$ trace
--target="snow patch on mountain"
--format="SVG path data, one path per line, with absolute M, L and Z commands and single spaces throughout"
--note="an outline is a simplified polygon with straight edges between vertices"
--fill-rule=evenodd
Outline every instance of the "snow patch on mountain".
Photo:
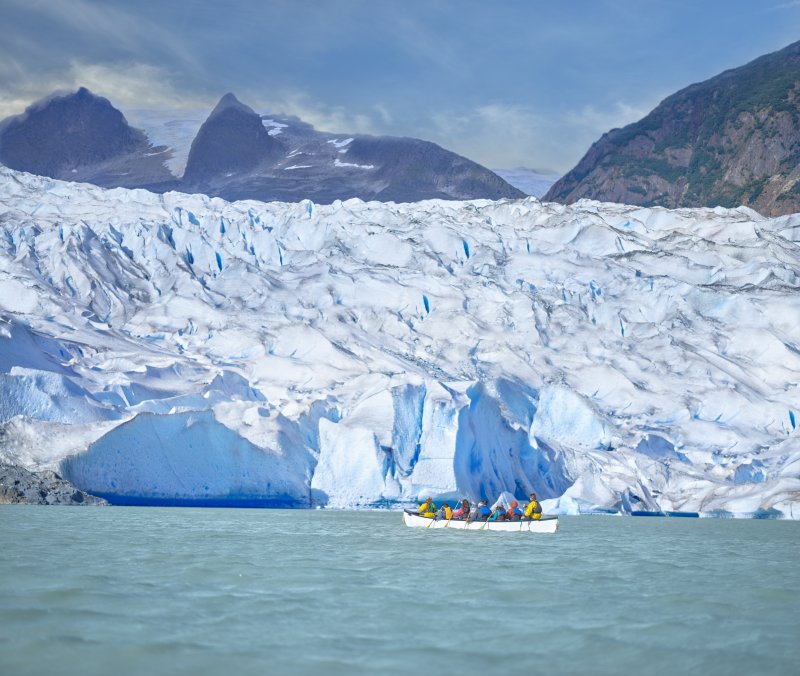
M 354 168 L 370 170 L 375 168 L 375 165 L 371 164 L 366 165 L 362 165 L 355 163 L 351 163 L 343 162 L 336 157 L 334 161 L 334 166 L 338 167 L 347 168 Z
M 535 489 L 551 512 L 686 510 L 710 514 L 800 517 L 800 328 L 800 214 L 768 220 L 747 209 L 667 211 L 583 201 L 568 207 L 536 200 L 396 203 L 335 202 L 329 205 L 242 202 L 66 183 L 0 169 L 0 456 L 30 469 L 57 469 L 80 488 L 123 504 L 233 504 L 352 507 L 404 503 L 420 498 L 494 497 L 507 490 L 520 498 Z

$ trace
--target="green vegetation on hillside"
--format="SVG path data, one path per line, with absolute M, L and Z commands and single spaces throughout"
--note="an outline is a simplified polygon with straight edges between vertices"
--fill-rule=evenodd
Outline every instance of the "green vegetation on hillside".
M 800 45 L 800 41 L 778 52 L 764 56 L 740 68 L 727 71 L 705 82 L 692 85 L 667 98 L 653 111 L 639 122 L 609 132 L 578 165 L 551 189 L 544 199 L 569 202 L 581 197 L 608 200 L 625 192 L 642 205 L 658 203 L 668 207 L 735 206 L 745 204 L 783 213 L 788 209 L 800 208 L 800 187 L 775 195 L 788 177 L 800 164 Z M 781 169 L 779 175 L 763 175 L 763 157 L 777 159 Z M 665 193 L 655 186 L 670 183 L 676 188 Z M 727 179 L 728 175 L 742 177 L 734 183 Z M 777 200 L 785 204 L 775 208 Z

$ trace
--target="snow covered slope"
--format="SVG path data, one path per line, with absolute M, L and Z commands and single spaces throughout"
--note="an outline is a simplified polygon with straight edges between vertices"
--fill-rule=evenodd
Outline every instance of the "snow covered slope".
M 750 210 L 662 210 L 583 202 L 568 207 L 536 201 L 380 203 L 230 203 L 198 195 L 150 193 L 60 182 L 0 168 L 0 451 L 5 459 L 32 469 L 56 468 L 80 488 L 118 502 L 364 506 L 409 501 L 421 495 L 491 497 L 506 489 L 520 496 L 535 488 L 551 511 L 658 509 L 800 517 L 800 215 L 766 220 Z

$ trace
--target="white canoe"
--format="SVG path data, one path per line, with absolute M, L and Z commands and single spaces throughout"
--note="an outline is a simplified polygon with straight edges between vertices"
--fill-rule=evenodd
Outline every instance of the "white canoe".
M 512 521 L 508 522 L 500 521 L 489 522 L 475 521 L 468 522 L 460 520 L 430 519 L 406 510 L 403 514 L 403 519 L 406 526 L 420 528 L 439 529 L 443 528 L 467 530 L 485 530 L 509 532 L 555 533 L 558 529 L 558 518 L 554 516 L 543 516 L 540 520 L 528 521 Z

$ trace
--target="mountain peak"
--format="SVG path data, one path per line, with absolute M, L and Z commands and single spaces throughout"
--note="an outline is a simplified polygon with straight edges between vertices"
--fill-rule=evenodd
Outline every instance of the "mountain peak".
M 132 187 L 166 184 L 175 179 L 163 165 L 165 156 L 153 148 L 144 133 L 130 126 L 123 114 L 106 99 L 81 86 L 74 92 L 53 95 L 29 106 L 23 114 L 5 120 L 0 127 L 0 162 L 11 168 L 36 174 L 69 180 L 88 181 L 107 187 L 127 186 Z
M 233 93 L 227 93 L 221 99 L 201 127 L 192 144 L 187 161 L 184 177 L 195 189 L 206 189 L 212 179 L 245 174 L 263 163 L 273 160 L 284 152 L 281 144 L 269 135 L 259 115 L 252 109 L 239 101 Z
M 250 115 L 257 116 L 254 110 L 239 100 L 231 91 L 223 95 L 211 113 L 209 117 L 212 117 L 228 110 L 237 110 Z

